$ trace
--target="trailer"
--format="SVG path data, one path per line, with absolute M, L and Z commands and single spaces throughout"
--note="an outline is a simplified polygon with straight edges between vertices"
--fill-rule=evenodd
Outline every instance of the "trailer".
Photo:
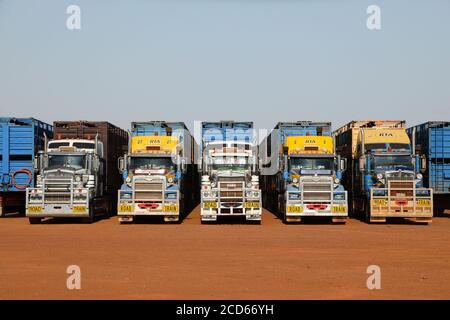
M 1 172 L 0 205 L 0 216 L 2 216 L 8 211 L 23 211 L 25 207 L 25 188 L 35 185 L 35 177 L 33 167 L 34 158 L 38 151 L 44 148 L 45 135 L 51 138 L 53 134 L 53 126 L 33 118 L 25 118 L 3 117 L 0 120 L 0 168 Z
M 196 142 L 183 122 L 150 121 L 146 122 L 132 122 L 129 140 L 129 151 L 119 159 L 119 169 L 123 175 L 123 180 L 118 195 L 118 207 L 119 223 L 125 223 L 133 222 L 136 217 L 151 216 L 163 217 L 165 222 L 180 222 L 198 203 L 198 176 L 194 158 L 198 151 Z
M 128 136 L 125 131 L 107 122 L 77 121 L 56 121 L 54 125 L 54 139 L 47 142 L 44 151 L 39 152 L 36 162 L 37 182 L 35 188 L 27 188 L 26 199 L 26 212 L 31 224 L 40 223 L 42 219 L 47 217 L 82 218 L 86 223 L 91 223 L 96 215 L 111 215 L 115 213 L 116 203 L 116 192 L 120 185 L 121 179 L 116 163 L 118 158 L 127 150 Z
M 252 122 L 219 121 L 221 122 L 201 122 L 201 158 L 199 167 L 201 174 L 201 223 L 217 221 L 219 217 L 244 217 L 248 222 L 260 223 L 262 214 L 261 201 L 261 192 L 259 186 L 258 151 L 255 131 Z
M 426 161 L 425 168 L 423 172 L 423 179 L 424 187 L 433 189 L 435 213 L 441 213 L 445 210 L 450 208 L 450 122 L 444 121 L 430 121 L 412 127 L 407 130 L 410 137 L 416 141 L 416 152 L 424 156 Z
M 351 211 L 353 215 L 362 214 L 367 222 L 386 222 L 386 218 L 407 218 L 418 222 L 427 223 L 431 222 L 433 214 L 433 204 L 432 189 L 424 188 L 421 171 L 423 170 L 423 157 L 415 153 L 415 139 L 410 140 L 406 132 L 406 121 L 398 120 L 362 120 L 360 121 L 352 121 L 335 131 L 337 152 L 348 160 L 350 170 L 346 171 L 343 177 L 343 183 L 346 189 L 350 191 Z
M 260 144 L 259 151 L 263 164 L 261 168 L 261 182 L 263 193 L 264 207 L 276 214 L 286 223 L 293 222 L 298 222 L 309 217 L 320 217 L 328 219 L 335 223 L 345 223 L 348 215 L 347 192 L 341 183 L 342 172 L 346 170 L 346 161 L 341 159 L 335 151 L 335 146 L 330 122 L 297 121 L 297 122 L 279 122 L 272 131 Z

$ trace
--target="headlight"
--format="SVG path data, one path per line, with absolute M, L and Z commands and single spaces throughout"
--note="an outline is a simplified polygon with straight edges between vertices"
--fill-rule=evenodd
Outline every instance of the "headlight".
M 334 180 L 335 184 L 339 184 L 340 183 L 340 179 L 339 178 L 335 178 Z
M 211 196 L 211 192 L 207 191 L 208 192 L 203 192 L 203 197 L 208 198 L 212 197 Z
M 247 184 L 247 188 L 251 188 L 252 184 L 253 183 L 249 182 Z
M 81 176 L 76 176 L 75 179 L 76 182 L 80 182 L 81 180 Z
M 298 179 L 297 178 L 293 178 L 292 182 L 293 180 L 293 183 L 298 183 Z
M 376 175 L 376 176 L 378 180 L 384 179 L 383 178 L 383 174 L 379 173 Z
M 129 192 L 125 193 L 122 193 L 121 196 L 122 199 L 130 199 L 132 198 L 132 194 Z
M 169 183 L 173 183 L 174 180 L 173 177 L 169 177 L 168 180 Z
M 345 200 L 345 194 L 343 193 L 338 193 L 334 194 L 334 200 Z
M 211 186 L 212 188 L 216 187 L 217 184 L 214 180 L 212 183 L 211 181 Z
M 126 183 L 131 183 L 131 178 L 129 177 L 126 178 Z
M 418 173 L 416 177 L 418 178 L 416 179 L 422 180 L 423 176 L 421 173 Z

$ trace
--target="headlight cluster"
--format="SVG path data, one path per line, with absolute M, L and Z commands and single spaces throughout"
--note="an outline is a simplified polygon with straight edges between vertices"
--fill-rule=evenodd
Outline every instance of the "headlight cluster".
M 206 198 L 216 198 L 217 196 L 217 192 L 215 191 L 204 191 L 203 193 L 203 197 Z
M 333 198 L 335 200 L 345 200 L 345 193 L 334 193 Z
M 289 193 L 289 200 L 300 200 L 301 198 L 301 197 L 300 193 Z
M 32 190 L 32 192 L 30 194 L 30 199 L 33 200 L 38 200 L 42 199 L 42 193 L 40 191 L 36 190 Z
M 131 200 L 132 198 L 132 194 L 131 192 L 127 192 L 125 193 L 121 193 L 121 199 L 126 200 Z
M 255 191 L 246 191 L 246 198 L 258 198 L 259 196 L 259 192 Z
M 165 198 L 168 199 L 175 200 L 177 196 L 175 192 L 169 192 L 171 193 L 166 193 Z
M 420 173 L 418 173 L 416 177 L 417 177 L 418 180 L 422 180 L 423 179 L 423 175 Z
M 378 180 L 382 180 L 383 178 L 383 174 L 379 173 L 376 175 L 376 177 Z

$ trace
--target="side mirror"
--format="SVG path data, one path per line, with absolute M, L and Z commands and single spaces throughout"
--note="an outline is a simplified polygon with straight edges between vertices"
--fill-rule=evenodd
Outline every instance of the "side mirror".
M 181 158 L 181 169 L 184 174 L 186 171 L 186 166 L 187 168 L 186 164 L 186 160 L 183 156 L 183 158 Z
M 361 156 L 359 160 L 359 170 L 362 172 L 366 171 L 366 158 L 365 156 Z
M 425 155 L 421 155 L 420 158 L 421 166 L 420 170 L 421 172 L 425 172 L 427 168 L 427 160 Z
M 124 157 L 119 157 L 118 160 L 118 168 L 120 173 L 123 173 L 125 169 L 125 161 Z

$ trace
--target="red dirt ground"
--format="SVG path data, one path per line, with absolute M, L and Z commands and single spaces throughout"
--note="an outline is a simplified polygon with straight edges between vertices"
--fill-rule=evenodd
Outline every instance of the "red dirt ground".
M 128 225 L 119 225 L 116 217 L 85 225 L 72 220 L 38 225 L 29 225 L 27 219 L 20 217 L 8 217 L 0 219 L 0 232 L 2 239 L 0 243 L 0 299 L 242 299 L 450 299 L 450 217 L 435 218 L 430 226 L 401 222 L 393 224 L 369 225 L 353 219 L 343 226 L 317 222 L 297 225 L 285 225 L 268 211 L 264 212 L 262 225 L 231 224 L 200 225 L 198 207 L 179 225 L 147 223 Z M 366 286 L 367 275 L 366 270 L 369 265 L 378 265 L 381 269 L 381 290 L 368 290 Z M 78 265 L 81 269 L 81 290 L 67 290 L 66 285 L 68 265 Z

